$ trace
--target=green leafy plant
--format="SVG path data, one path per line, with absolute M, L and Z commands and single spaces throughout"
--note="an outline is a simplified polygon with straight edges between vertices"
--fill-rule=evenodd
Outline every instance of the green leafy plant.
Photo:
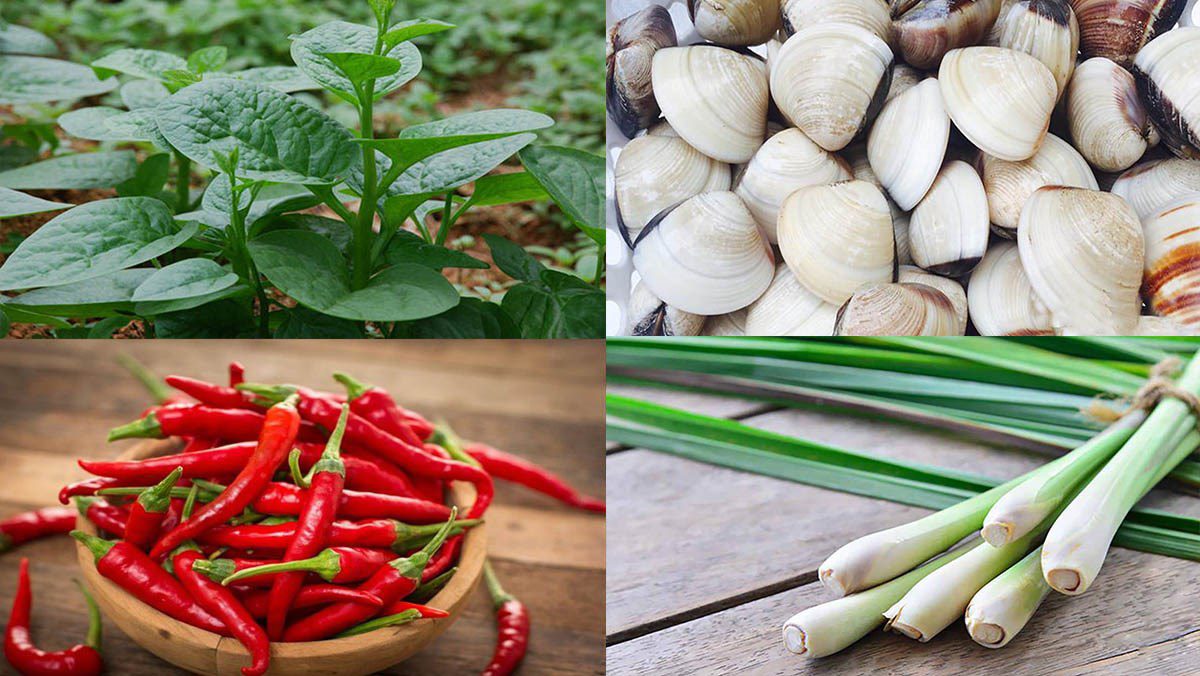
M 129 149 L 65 155 L 0 172 L 0 218 L 68 208 L 20 191 L 116 187 L 118 197 L 71 207 L 23 241 L 0 269 L 0 291 L 21 292 L 0 304 L 10 320 L 40 323 L 39 318 L 100 318 L 96 325 L 115 328 L 140 317 L 160 337 L 224 336 L 349 337 L 361 336 L 599 337 L 602 311 L 603 160 L 581 150 L 533 143 L 554 121 L 544 114 L 519 108 L 477 111 L 406 127 L 393 137 L 375 138 L 372 115 L 377 102 L 403 87 L 421 72 L 422 54 L 410 40 L 451 30 L 449 23 L 427 19 L 391 22 L 394 0 L 368 0 L 375 26 L 332 21 L 290 38 L 294 67 L 269 66 L 229 71 L 224 47 L 203 47 L 186 58 L 158 50 L 120 48 L 84 66 L 46 57 L 47 45 L 38 33 L 6 24 L 0 31 L 0 104 L 61 101 L 118 91 L 123 107 L 97 106 L 69 111 L 57 123 L 72 136 L 108 143 L 135 143 L 149 152 L 140 163 Z M 552 201 L 597 245 L 595 286 L 562 271 L 547 269 L 513 243 L 497 236 L 485 236 L 497 266 L 517 281 L 498 304 L 462 297 L 440 272 L 445 268 L 488 268 L 488 263 L 445 245 L 450 229 L 469 209 L 528 201 Z M 355 107 L 359 127 L 353 131 L 294 93 L 320 89 Z M 195 167 L 216 172 L 198 196 L 189 185 Z M 526 171 L 491 173 L 515 154 Z M 336 218 L 300 212 L 323 204 Z M 472 182 L 475 189 L 466 197 L 457 189 Z

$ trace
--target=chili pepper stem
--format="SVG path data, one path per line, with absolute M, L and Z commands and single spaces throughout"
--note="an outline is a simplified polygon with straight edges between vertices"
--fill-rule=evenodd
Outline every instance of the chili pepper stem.
M 406 558 L 394 560 L 391 564 L 402 576 L 418 579 L 433 554 L 437 552 L 449 535 L 454 525 L 458 511 L 456 507 L 452 507 L 450 517 L 441 527 L 431 540 L 419 551 Z
M 153 414 L 127 424 L 111 429 L 106 440 L 110 442 L 118 440 L 132 438 L 158 438 L 162 436 L 161 426 Z
M 267 405 L 272 405 L 283 401 L 297 393 L 297 387 L 290 385 L 270 385 L 254 383 L 239 383 L 235 388 L 255 395 L 258 400 L 256 403 Z
M 310 480 L 302 471 L 299 465 L 299 461 L 302 453 L 299 449 L 294 449 L 289 453 L 288 460 L 289 471 L 293 481 L 298 487 L 305 489 L 309 488 L 311 484 Z
M 199 484 L 194 483 L 190 488 L 182 509 L 181 521 L 186 521 L 191 517 L 199 492 L 200 487 Z
M 221 580 L 221 584 L 225 586 L 237 581 L 260 575 L 293 571 L 299 571 L 310 572 L 318 575 L 327 581 L 332 581 L 341 570 L 341 558 L 335 550 L 325 549 L 318 554 L 310 558 L 263 565 L 243 569 Z
M 159 483 L 140 494 L 137 500 L 147 512 L 162 512 L 166 510 L 170 502 L 172 489 L 183 473 L 182 465 L 174 470 Z
M 115 546 L 115 542 L 106 540 L 79 530 L 73 530 L 70 535 L 85 545 L 92 553 L 97 562 L 102 558 Z
M 505 603 L 516 598 L 503 589 L 491 565 L 490 560 L 486 560 L 484 566 L 485 582 L 493 603 L 494 609 L 498 609 Z
M 83 595 L 88 608 L 89 626 L 85 641 L 85 644 L 99 651 L 101 647 L 102 633 L 102 620 L 99 608 L 92 596 L 79 580 L 74 581 Z
M 333 378 L 346 388 L 348 399 L 352 400 L 357 398 L 373 387 L 365 384 L 347 374 L 338 372 L 333 374 Z
M 374 631 L 381 628 L 409 623 L 422 617 L 417 609 L 409 609 L 396 614 L 375 619 L 351 628 L 335 636 L 335 638 L 341 638 L 353 636 Z

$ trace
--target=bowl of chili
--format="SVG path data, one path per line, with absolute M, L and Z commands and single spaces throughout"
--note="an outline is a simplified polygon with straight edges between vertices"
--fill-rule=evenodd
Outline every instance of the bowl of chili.
M 267 674 L 315 673 L 350 676 L 374 673 L 409 658 L 447 629 L 460 615 L 470 596 L 482 580 L 487 548 L 486 527 L 482 524 L 468 530 L 463 538 L 457 571 L 426 605 L 446 611 L 445 618 L 426 619 L 397 626 L 388 626 L 353 636 L 316 641 L 294 642 L 273 642 L 270 647 L 271 666 Z M 250 655 L 237 639 L 201 629 L 176 619 L 144 602 L 99 572 L 94 552 L 80 541 L 77 552 L 83 577 L 103 612 L 128 636 L 146 650 L 179 667 L 201 674 L 234 674 L 251 662 Z M 122 454 L 121 460 L 137 460 L 178 452 L 182 446 L 177 439 L 144 441 Z M 464 511 L 475 499 L 475 490 L 468 482 L 452 482 L 449 493 L 451 502 Z M 114 547 L 99 565 L 121 565 L 127 574 L 137 567 L 121 560 L 122 548 Z M 76 528 L 90 535 L 97 535 L 97 529 L 89 519 L 81 515 Z

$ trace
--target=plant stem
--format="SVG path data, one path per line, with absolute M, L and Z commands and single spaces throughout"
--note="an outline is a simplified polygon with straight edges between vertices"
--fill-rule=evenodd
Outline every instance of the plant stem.
M 353 230 L 352 253 L 352 288 L 356 290 L 365 288 L 370 280 L 372 268 L 373 228 L 377 194 L 377 168 L 374 148 L 364 144 L 362 148 L 363 160 L 363 192 L 358 214 L 357 222 Z M 373 105 L 375 86 L 375 80 L 371 79 L 364 84 L 359 93 L 360 127 L 360 137 L 364 139 L 373 139 Z M 379 26 L 372 54 L 379 55 L 382 51 L 384 26 Z
M 448 191 L 445 196 L 441 219 L 439 225 L 436 235 L 435 243 L 440 246 L 444 243 L 448 232 L 452 224 L 453 195 L 453 191 Z
M 976 593 L 965 611 L 966 626 L 972 638 L 981 645 L 991 648 L 1000 648 L 1012 640 L 1024 627 L 1050 591 L 1050 587 L 1044 581 L 1041 570 L 1041 547 L 1035 549 L 1019 562 L 995 578 Z
M 175 150 L 175 155 L 177 162 L 176 195 L 176 214 L 183 213 L 189 210 L 190 202 L 190 173 L 191 161 L 188 157 Z

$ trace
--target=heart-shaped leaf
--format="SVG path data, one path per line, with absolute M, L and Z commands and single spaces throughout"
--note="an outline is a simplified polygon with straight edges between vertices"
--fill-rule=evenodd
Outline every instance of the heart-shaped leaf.
M 133 177 L 137 169 L 136 157 L 132 151 L 109 151 L 62 156 L 53 158 L 0 173 L 0 186 L 18 189 L 86 189 L 112 187 Z
M 324 24 L 293 38 L 291 54 L 296 65 L 314 80 L 341 98 L 351 103 L 358 103 L 354 85 L 336 65 L 323 55 L 327 53 L 352 52 L 362 54 L 373 54 L 376 37 L 376 30 L 367 26 L 338 21 Z M 422 63 L 419 50 L 409 42 L 402 42 L 386 52 L 385 56 L 400 62 L 401 68 L 395 73 L 376 80 L 373 99 L 377 100 L 399 88 L 412 79 L 420 72 Z
M 73 205 L 46 200 L 17 191 L 6 188 L 0 188 L 0 218 L 6 218 L 71 208 Z
M 65 61 L 35 56 L 0 55 L 0 104 L 37 103 L 55 101 L 64 101 L 103 94 L 114 89 L 119 84 L 116 78 L 99 79 L 91 68 Z

